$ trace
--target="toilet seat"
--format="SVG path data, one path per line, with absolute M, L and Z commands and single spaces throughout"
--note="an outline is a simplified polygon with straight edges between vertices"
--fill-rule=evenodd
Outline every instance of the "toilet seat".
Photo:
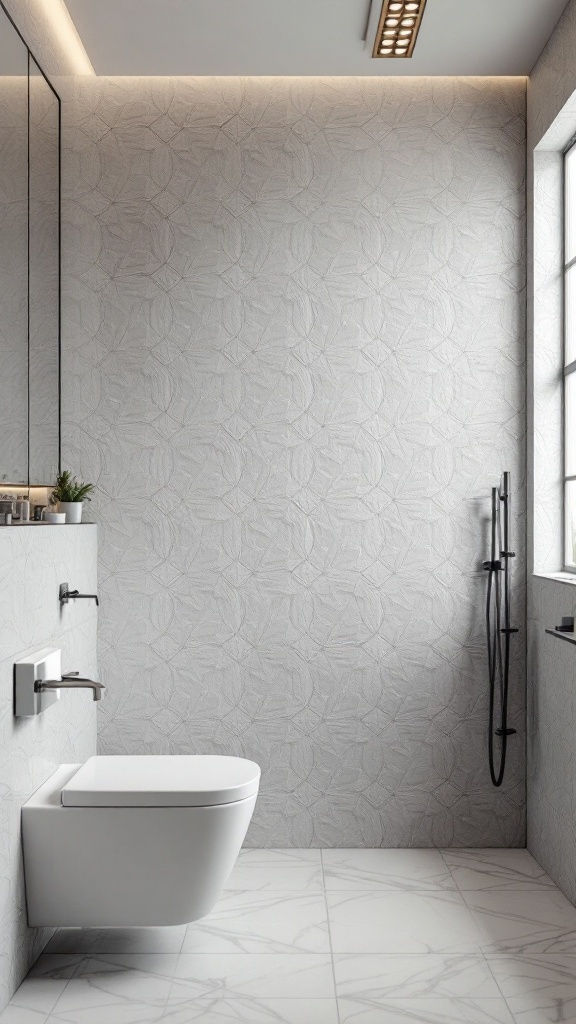
M 109 756 L 94 756 L 88 759 L 61 789 L 61 804 L 66 807 L 203 807 L 233 803 L 257 795 L 260 777 L 260 767 L 254 762 L 233 756 L 203 755 L 113 755 Z

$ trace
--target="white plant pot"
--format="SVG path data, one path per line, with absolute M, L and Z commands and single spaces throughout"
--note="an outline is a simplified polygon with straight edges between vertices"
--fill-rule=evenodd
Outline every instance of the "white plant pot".
M 81 523 L 82 519 L 83 502 L 80 501 L 76 502 L 58 502 L 58 510 L 66 514 L 66 524 L 77 524 Z

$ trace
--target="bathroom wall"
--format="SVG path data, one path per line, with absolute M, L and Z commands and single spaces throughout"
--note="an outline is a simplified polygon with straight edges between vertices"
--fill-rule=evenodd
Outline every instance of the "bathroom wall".
M 49 938 L 49 929 L 27 929 L 25 895 L 20 839 L 20 807 L 61 763 L 82 761 L 96 751 L 96 709 L 88 693 L 62 693 L 60 701 L 36 719 L 16 719 L 13 715 L 13 661 L 48 645 L 62 648 L 63 669 L 96 673 L 96 610 L 90 601 L 59 607 L 58 584 L 66 581 L 82 590 L 95 591 L 97 574 L 97 527 L 88 524 L 64 527 L 38 525 L 0 528 L 0 965 L 0 1013 Z M 2 0 L 29 46 L 60 91 L 66 89 L 77 62 L 71 61 L 66 40 L 59 39 L 43 0 Z M 45 501 L 45 489 L 33 489 L 40 504 Z M 62 0 L 52 0 L 52 15 L 56 6 L 63 6 Z
M 38 526 L 0 528 L 0 741 L 0 1012 L 41 950 L 50 934 L 47 930 L 28 929 L 20 841 L 20 807 L 61 763 L 82 761 L 96 751 L 96 712 L 89 693 L 62 693 L 60 702 L 35 719 L 16 719 L 13 715 L 13 661 L 46 646 L 61 647 L 63 670 L 78 670 L 89 673 L 96 672 L 96 612 L 92 602 L 71 603 L 61 609 L 58 600 L 58 585 L 64 581 L 81 590 L 96 591 L 96 527 L 90 525 L 62 527 Z
M 101 753 L 219 752 L 253 757 L 264 767 L 261 794 L 248 842 L 258 846 L 524 845 L 524 670 L 520 639 L 514 661 L 510 756 L 505 785 L 495 792 L 488 776 L 484 603 L 489 493 L 504 468 L 512 471 L 515 489 L 516 618 L 523 626 L 525 193 L 525 80 L 191 79 L 100 79 L 76 84 L 74 98 L 64 105 L 64 377 L 65 461 L 97 484 L 102 608 L 99 652 L 102 678 L 114 684 L 100 712 L 99 743 Z
M 576 581 L 556 575 L 562 564 L 561 539 L 562 409 L 561 368 L 562 354 L 562 150 L 576 132 L 576 68 L 573 57 L 576 45 L 576 1 L 571 1 L 530 77 L 528 93 L 528 142 L 530 234 L 529 271 L 529 404 L 530 422 L 529 479 L 530 559 L 528 597 L 529 626 L 528 649 L 529 734 L 528 739 L 528 848 L 572 901 L 576 899 L 576 647 L 544 632 L 564 615 L 576 614 Z

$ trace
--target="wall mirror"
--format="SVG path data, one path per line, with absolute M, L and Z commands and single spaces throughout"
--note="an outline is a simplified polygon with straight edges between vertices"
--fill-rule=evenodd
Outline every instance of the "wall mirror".
M 54 481 L 60 466 L 60 100 L 0 5 L 0 485 L 49 485 Z

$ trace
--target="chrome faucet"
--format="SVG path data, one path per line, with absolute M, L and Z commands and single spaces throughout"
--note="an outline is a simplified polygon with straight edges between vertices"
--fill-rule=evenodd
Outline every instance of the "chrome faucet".
M 36 692 L 41 692 L 47 690 L 55 690 L 65 688 L 74 689 L 81 688 L 92 689 L 94 701 L 100 701 L 102 692 L 106 688 L 102 683 L 80 676 L 78 672 L 71 672 L 62 675 L 61 680 L 38 680 L 35 684 L 34 688 Z
M 63 604 L 67 603 L 71 599 L 86 599 L 95 600 L 96 606 L 99 606 L 99 597 L 95 594 L 80 594 L 78 590 L 73 590 L 71 591 L 67 589 L 67 585 L 60 586 L 59 597 L 60 603 Z

